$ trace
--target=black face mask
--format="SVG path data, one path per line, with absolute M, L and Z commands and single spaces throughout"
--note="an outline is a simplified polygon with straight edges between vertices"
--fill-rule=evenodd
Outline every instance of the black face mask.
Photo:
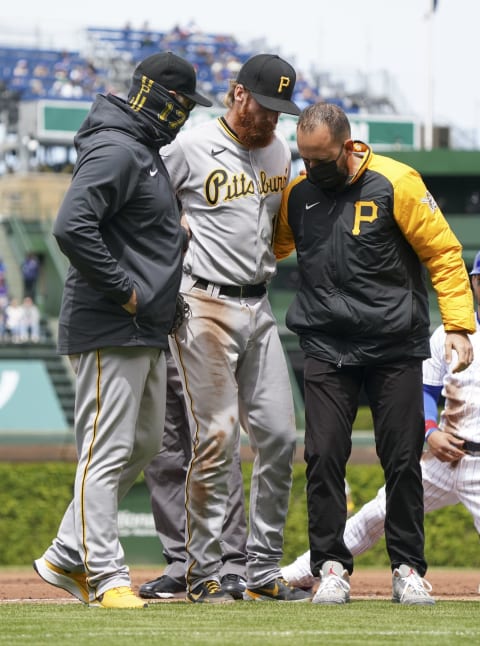
M 313 184 L 326 191 L 340 191 L 344 186 L 348 176 L 348 172 L 338 168 L 337 163 L 344 149 L 343 145 L 336 159 L 325 162 L 319 162 L 314 167 L 306 166 L 307 179 Z
M 348 174 L 337 167 L 336 161 L 330 161 L 324 163 L 318 164 L 312 168 L 307 168 L 307 179 L 313 184 L 319 187 L 323 190 L 330 191 L 337 191 L 342 189 L 345 184 Z
M 159 147 L 168 144 L 174 139 L 189 116 L 190 110 L 182 105 L 179 101 L 162 86 L 156 83 L 139 72 L 135 72 L 128 95 L 128 102 L 131 108 L 149 124 L 152 142 Z

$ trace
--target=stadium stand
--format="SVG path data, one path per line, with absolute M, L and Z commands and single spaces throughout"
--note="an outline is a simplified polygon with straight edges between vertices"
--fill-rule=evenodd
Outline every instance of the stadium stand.
M 61 97 L 67 99 L 92 99 L 96 92 L 105 92 L 107 74 L 105 70 L 97 69 L 92 62 L 77 51 L 52 50 L 22 47 L 0 47 L 1 80 L 6 89 L 19 95 L 19 99 L 25 101 L 43 98 Z
M 201 91 L 209 95 L 218 105 L 222 105 L 223 96 L 228 87 L 228 82 L 247 58 L 258 51 L 239 43 L 233 35 L 205 33 L 197 29 L 177 27 L 167 32 L 150 30 L 146 24 L 140 29 L 133 29 L 128 25 L 121 29 L 101 27 L 88 27 L 85 32 L 85 45 L 81 51 L 72 51 L 10 46 L 0 46 L 0 81 L 3 85 L 3 92 L 16 93 L 20 101 L 29 101 L 37 99 L 58 98 L 73 100 L 92 100 L 97 92 L 111 92 L 121 95 L 125 93 L 134 66 L 142 59 L 158 50 L 171 50 L 189 60 L 196 68 Z M 367 100 L 357 94 L 348 97 L 340 82 L 330 83 L 318 74 L 316 80 L 307 78 L 305 71 L 299 70 L 294 100 L 303 106 L 320 98 L 317 82 L 321 79 L 323 85 L 330 93 L 322 98 L 339 103 L 348 112 L 358 112 L 359 108 L 368 109 Z M 375 98 L 375 110 L 381 110 L 381 104 L 388 105 L 388 111 L 394 110 L 389 100 Z

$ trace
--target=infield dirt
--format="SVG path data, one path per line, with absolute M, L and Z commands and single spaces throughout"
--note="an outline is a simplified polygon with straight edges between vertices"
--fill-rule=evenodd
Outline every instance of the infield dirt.
M 8 568 L 0 571 L 0 602 L 15 601 L 29 602 L 47 600 L 68 601 L 75 599 L 62 590 L 43 582 L 36 573 L 25 568 L 18 569 Z M 465 600 L 480 601 L 479 587 L 480 581 L 480 571 L 463 569 L 439 569 L 431 568 L 426 577 L 433 587 L 432 595 L 439 600 Z M 391 594 L 391 576 L 388 570 L 357 569 L 351 577 L 351 599 L 389 599 Z M 131 569 L 132 586 L 137 592 L 139 585 L 160 575 L 160 570 L 136 567 Z

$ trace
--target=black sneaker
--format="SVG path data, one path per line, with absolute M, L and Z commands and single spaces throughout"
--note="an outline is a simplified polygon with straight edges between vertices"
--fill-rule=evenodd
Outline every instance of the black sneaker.
M 167 575 L 162 575 L 156 579 L 142 584 L 139 588 L 139 596 L 143 598 L 152 599 L 158 598 L 163 599 L 168 599 L 180 596 L 180 593 L 185 594 L 186 590 L 186 583 L 184 579 L 182 582 Z
M 244 600 L 263 601 L 303 602 L 311 602 L 311 593 L 289 585 L 285 579 L 278 578 L 261 587 L 247 589 L 244 595 Z
M 223 604 L 228 603 L 234 603 L 235 601 L 231 595 L 223 591 L 219 583 L 215 580 L 207 580 L 188 593 L 186 598 L 188 602 L 199 603 Z
M 239 600 L 243 600 L 243 594 L 246 589 L 246 580 L 242 576 L 231 573 L 222 576 L 221 581 L 221 587 L 224 592 L 230 594 L 234 599 Z

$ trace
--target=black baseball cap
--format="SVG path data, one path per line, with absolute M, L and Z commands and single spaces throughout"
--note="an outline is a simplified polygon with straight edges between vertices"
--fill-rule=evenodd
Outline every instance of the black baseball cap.
M 136 71 L 143 74 L 166 89 L 180 93 L 196 103 L 205 106 L 210 107 L 213 105 L 211 101 L 196 91 L 196 73 L 194 67 L 186 60 L 170 51 L 151 55 L 138 64 Z
M 301 111 L 295 103 L 291 100 L 296 80 L 296 74 L 294 68 L 287 62 L 277 55 L 267 54 L 258 54 L 247 60 L 238 73 L 237 82 L 245 87 L 252 95 L 259 104 L 268 109 L 289 114 L 299 115 Z

